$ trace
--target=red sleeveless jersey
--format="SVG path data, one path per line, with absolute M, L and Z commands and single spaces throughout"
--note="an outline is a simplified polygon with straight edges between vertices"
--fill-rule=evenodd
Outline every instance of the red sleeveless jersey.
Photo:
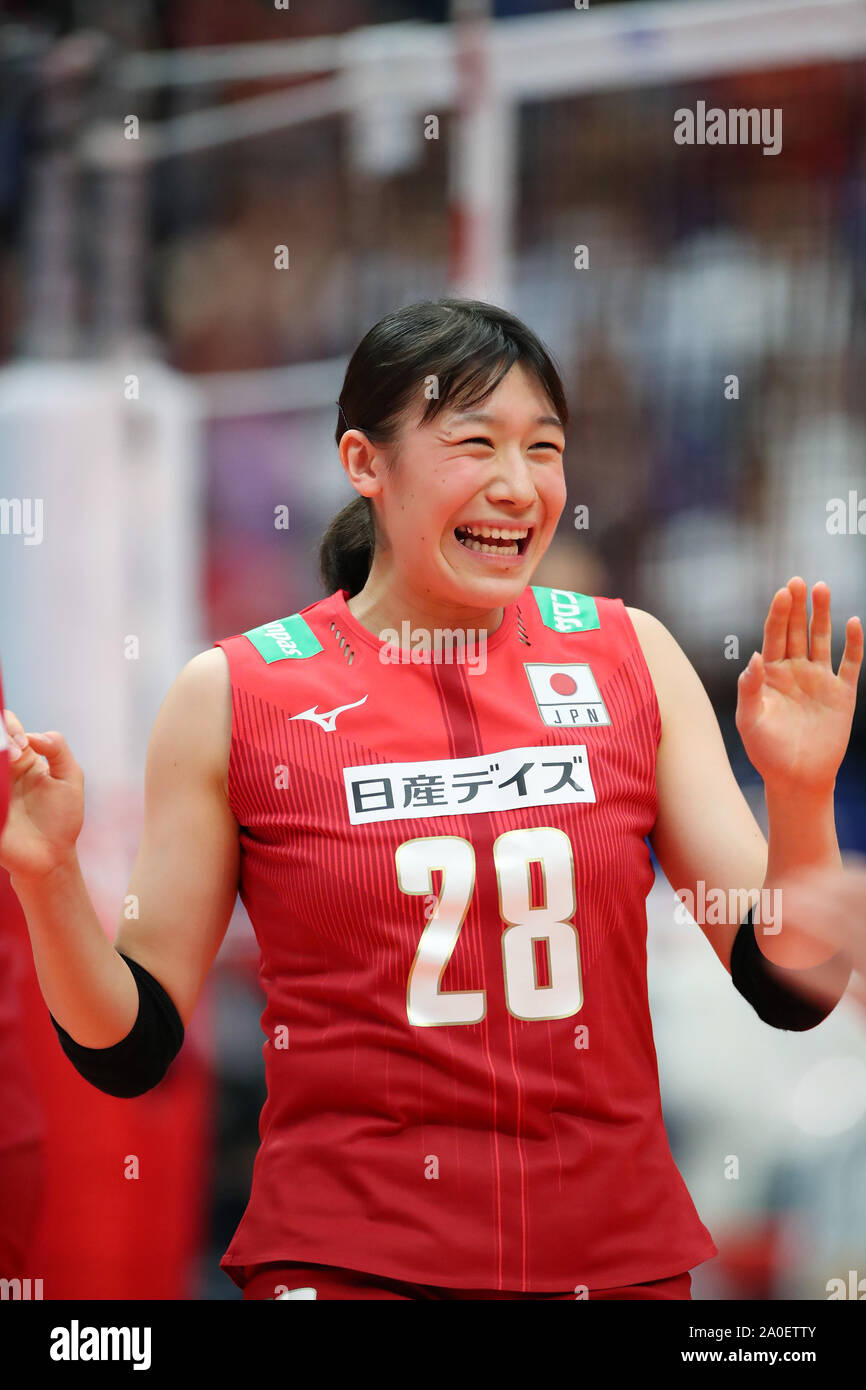
M 3 717 L 4 705 L 3 701 L 2 674 L 0 674 L 0 834 L 4 826 L 7 816 L 10 797 L 10 785 L 8 743 L 8 737 Z
M 531 585 L 484 644 L 455 650 L 444 633 L 422 657 L 417 633 L 373 635 L 351 615 L 342 590 L 290 617 L 220 641 L 231 671 L 233 721 L 228 786 L 241 837 L 240 893 L 260 946 L 266 1090 L 250 1202 L 220 1265 L 241 1288 L 255 1264 L 279 1260 L 322 1263 L 437 1286 L 530 1292 L 601 1288 L 659 1279 L 688 1269 L 717 1253 L 672 1158 L 663 1121 L 646 982 L 646 898 L 654 877 L 647 843 L 656 815 L 655 758 L 662 725 L 650 674 L 623 602 Z

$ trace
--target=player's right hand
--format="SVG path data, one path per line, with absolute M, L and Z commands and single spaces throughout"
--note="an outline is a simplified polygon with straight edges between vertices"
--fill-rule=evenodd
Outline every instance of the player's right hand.
M 62 735 L 56 731 L 45 733 L 26 733 L 14 712 L 5 709 L 3 716 L 9 739 L 9 762 L 10 796 L 8 817 L 0 838 L 0 865 L 14 877 L 33 879 L 45 876 L 74 855 L 75 844 L 82 827 L 84 814 L 84 778 Z

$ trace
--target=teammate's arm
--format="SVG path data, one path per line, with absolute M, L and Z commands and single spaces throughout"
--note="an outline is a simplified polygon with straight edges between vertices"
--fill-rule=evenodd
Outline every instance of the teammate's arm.
M 114 946 L 106 937 L 87 892 L 74 849 L 83 813 L 83 777 L 63 738 L 52 731 L 50 743 L 36 733 L 12 767 L 12 806 L 0 848 L 0 860 L 8 869 L 27 920 L 40 987 L 51 1014 L 76 1042 L 88 1048 L 109 1048 L 127 1036 L 135 1023 L 139 997 L 135 980 L 119 951 L 141 964 L 165 988 L 186 1027 L 205 978 L 224 936 L 236 896 L 239 858 L 238 828 L 228 804 L 226 781 L 231 730 L 230 683 L 224 653 L 216 647 L 193 658 L 175 680 L 157 716 L 149 743 L 146 772 L 144 830 L 127 895 L 139 915 L 128 920 L 124 912 Z M 18 719 L 7 711 L 10 733 L 23 733 Z
M 763 887 L 768 863 L 768 844 L 734 776 L 712 704 L 694 668 L 667 628 L 649 613 L 627 607 L 655 686 L 661 716 L 662 732 L 657 754 L 656 777 L 658 796 L 657 820 L 649 837 L 655 854 L 674 891 L 687 890 L 698 900 L 698 881 L 703 881 L 707 896 L 714 888 L 723 890 L 725 903 L 731 901 L 730 893 Z M 730 969 L 731 948 L 740 925 L 739 920 L 718 925 L 698 923 L 725 969 Z

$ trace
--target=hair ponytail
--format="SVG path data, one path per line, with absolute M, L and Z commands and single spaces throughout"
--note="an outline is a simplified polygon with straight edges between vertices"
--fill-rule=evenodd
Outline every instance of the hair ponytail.
M 338 445 L 346 429 L 357 428 L 376 444 L 394 450 L 405 415 L 421 406 L 419 423 L 424 425 L 446 406 L 470 409 L 491 394 L 516 361 L 537 378 L 565 428 L 568 422 L 568 407 L 558 369 L 544 344 L 521 320 L 499 307 L 477 300 L 445 298 L 411 304 L 384 317 L 365 334 L 349 361 L 339 399 L 335 438 Z M 320 575 L 328 595 L 342 588 L 352 596 L 365 587 L 377 542 L 373 502 L 359 495 L 333 518 L 321 542 L 319 555 Z M 432 380 L 436 382 L 436 392 L 426 390 Z
M 326 592 L 330 595 L 339 589 L 348 590 L 350 598 L 364 587 L 371 567 L 375 543 L 374 527 L 370 499 L 360 495 L 347 505 L 332 519 L 322 539 L 319 554 L 320 576 Z

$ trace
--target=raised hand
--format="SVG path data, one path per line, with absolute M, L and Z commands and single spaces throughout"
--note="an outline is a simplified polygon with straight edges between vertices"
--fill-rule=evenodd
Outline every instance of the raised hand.
M 862 624 L 857 616 L 847 619 L 846 642 L 837 675 L 833 672 L 831 660 L 830 588 L 824 581 L 814 584 L 812 591 L 812 615 L 807 634 L 806 583 L 796 576 L 774 594 L 765 623 L 761 653 L 756 653 L 739 677 L 736 725 L 750 760 L 767 785 L 796 792 L 822 793 L 831 790 L 849 741 L 864 643 Z
M 3 714 L 10 741 L 10 800 L 8 817 L 0 838 L 0 863 L 14 878 L 40 878 L 71 857 L 83 823 L 84 809 L 84 778 L 62 735 L 55 731 L 48 733 L 26 733 L 16 715 L 8 709 Z

